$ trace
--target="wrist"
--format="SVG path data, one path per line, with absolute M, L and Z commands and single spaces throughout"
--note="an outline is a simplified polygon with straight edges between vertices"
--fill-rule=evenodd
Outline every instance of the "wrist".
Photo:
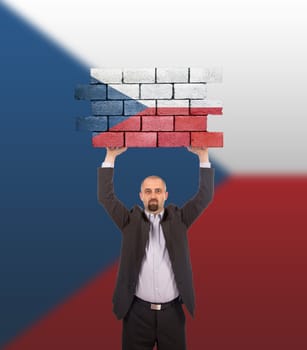
M 209 158 L 208 154 L 202 154 L 204 155 L 199 155 L 199 159 L 200 163 L 207 163 L 209 162 Z
M 104 162 L 114 164 L 115 162 L 116 157 L 108 155 L 107 154 L 104 160 Z

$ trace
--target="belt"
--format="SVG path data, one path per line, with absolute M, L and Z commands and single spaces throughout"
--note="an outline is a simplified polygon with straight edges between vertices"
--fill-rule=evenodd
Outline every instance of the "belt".
M 154 310 L 159 311 L 164 309 L 176 303 L 180 302 L 180 297 L 178 297 L 174 299 L 171 301 L 164 303 L 152 303 L 145 301 L 141 299 L 136 296 L 135 295 L 134 300 L 137 302 L 144 305 L 145 306 L 152 310 Z

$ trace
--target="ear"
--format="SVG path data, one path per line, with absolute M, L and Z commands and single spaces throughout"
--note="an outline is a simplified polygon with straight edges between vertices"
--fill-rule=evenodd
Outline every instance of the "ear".
M 165 200 L 169 199 L 168 198 L 168 192 L 165 192 Z
M 139 192 L 139 196 L 142 202 L 143 202 L 143 197 L 142 192 Z

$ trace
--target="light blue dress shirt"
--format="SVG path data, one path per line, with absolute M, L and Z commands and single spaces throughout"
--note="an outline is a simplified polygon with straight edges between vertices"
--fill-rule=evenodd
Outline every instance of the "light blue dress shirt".
M 149 239 L 147 243 L 145 254 L 141 267 L 135 294 L 138 297 L 146 301 L 154 303 L 162 303 L 170 301 L 174 299 L 179 295 L 173 271 L 162 228 L 160 222 L 163 216 L 164 210 L 158 214 L 152 214 L 145 211 L 145 213 L 150 221 L 150 226 Z

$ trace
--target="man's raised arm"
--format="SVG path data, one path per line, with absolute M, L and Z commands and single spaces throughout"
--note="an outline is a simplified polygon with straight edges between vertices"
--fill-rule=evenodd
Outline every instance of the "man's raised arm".
M 114 192 L 113 176 L 114 172 L 114 167 L 115 161 L 117 156 L 121 154 L 128 149 L 124 147 L 109 148 L 108 146 L 106 153 L 105 159 L 100 168 L 98 168 L 97 179 L 98 199 L 99 203 L 103 205 L 113 220 L 121 230 L 126 224 L 128 219 L 129 211 L 124 205 L 116 196 Z
M 193 223 L 209 204 L 212 200 L 214 192 L 214 169 L 211 168 L 211 164 L 209 160 L 208 148 L 194 147 L 188 147 L 187 149 L 198 156 L 200 168 L 199 173 L 199 187 L 198 191 L 195 196 L 191 199 L 181 208 L 182 218 L 183 221 L 186 225 L 188 227 Z

